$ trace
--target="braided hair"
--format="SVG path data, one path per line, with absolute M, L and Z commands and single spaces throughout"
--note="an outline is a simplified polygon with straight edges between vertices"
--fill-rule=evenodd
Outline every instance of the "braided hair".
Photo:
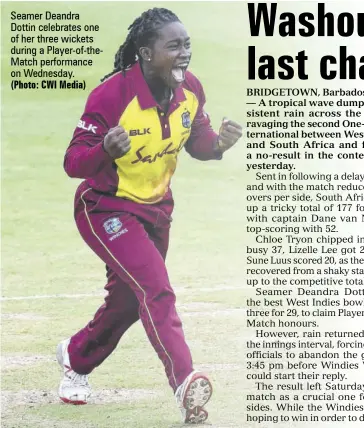
M 106 75 L 101 81 L 105 80 L 117 72 L 122 71 L 124 75 L 126 69 L 136 63 L 139 56 L 138 51 L 140 47 L 145 46 L 155 41 L 158 36 L 157 31 L 163 26 L 168 23 L 180 21 L 178 17 L 168 9 L 162 8 L 154 8 L 146 11 L 133 22 L 128 28 L 129 32 L 125 41 L 119 48 L 115 56 L 113 71 Z

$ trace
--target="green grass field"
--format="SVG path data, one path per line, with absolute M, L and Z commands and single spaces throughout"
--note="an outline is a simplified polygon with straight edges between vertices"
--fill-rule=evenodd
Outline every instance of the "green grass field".
M 90 405 L 79 407 L 61 405 L 56 395 L 61 372 L 54 358 L 57 343 L 75 332 L 89 320 L 102 302 L 104 281 L 104 266 L 80 238 L 73 220 L 73 195 L 79 181 L 67 178 L 62 166 L 64 153 L 84 106 L 87 95 L 111 69 L 115 52 L 125 38 L 127 25 L 153 3 L 44 3 L 17 3 L 4 2 L 2 8 L 2 256 L 3 272 L 2 293 L 2 426 L 7 428 L 66 427 L 91 428 L 156 428 L 180 426 L 180 416 L 160 363 L 148 341 L 140 322 L 130 329 L 114 353 L 90 378 L 95 393 Z M 167 261 L 171 280 L 177 295 L 177 303 L 196 365 L 211 375 L 215 391 L 208 408 L 210 427 L 244 427 L 244 366 L 243 351 L 245 339 L 243 261 L 244 230 L 244 150 L 242 142 L 228 153 L 222 162 L 203 163 L 189 158 L 186 153 L 181 153 L 179 164 L 172 186 L 176 202 L 169 255 Z M 95 45 L 104 50 L 103 56 L 95 57 L 94 67 L 77 71 L 76 78 L 85 79 L 88 85 L 87 91 L 10 91 L 10 13 L 13 9 L 20 13 L 52 11 L 81 13 L 81 23 L 100 24 L 100 32 L 94 34 Z M 208 101 L 207 106 L 215 128 L 219 127 L 222 117 L 227 116 L 242 123 L 245 70 L 242 21 L 244 4 L 223 2 L 197 2 L 152 4 L 172 8 L 185 24 L 192 38 L 193 54 L 191 69 L 203 82 Z

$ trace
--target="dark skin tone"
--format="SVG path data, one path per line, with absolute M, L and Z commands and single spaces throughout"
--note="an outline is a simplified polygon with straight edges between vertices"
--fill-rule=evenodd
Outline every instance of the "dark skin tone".
M 190 39 L 184 26 L 179 22 L 175 22 L 164 25 L 158 32 L 158 36 L 153 45 L 139 48 L 139 52 L 141 67 L 146 81 L 154 97 L 164 112 L 167 112 L 169 105 L 172 91 L 183 83 L 175 80 L 173 73 L 173 69 L 182 65 L 188 65 L 191 57 L 191 52 Z M 129 135 L 121 125 L 110 129 L 104 140 L 104 149 L 114 160 L 125 155 L 131 148 Z M 242 135 L 242 127 L 237 123 L 231 120 L 224 118 L 219 131 L 219 138 L 213 149 L 217 152 L 223 153 L 234 145 Z
M 179 22 L 174 22 L 164 26 L 158 33 L 159 36 L 152 47 L 142 47 L 139 51 L 143 60 L 142 65 L 143 74 L 154 97 L 161 107 L 168 109 L 171 94 L 171 90 L 175 89 L 182 84 L 175 81 L 172 74 L 172 69 L 177 66 L 184 63 L 188 64 L 191 58 L 191 47 L 190 38 L 184 26 Z

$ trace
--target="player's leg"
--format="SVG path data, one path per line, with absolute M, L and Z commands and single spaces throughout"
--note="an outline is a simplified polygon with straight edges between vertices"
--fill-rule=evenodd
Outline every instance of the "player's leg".
M 135 216 L 127 214 L 121 214 L 118 218 L 126 232 L 110 242 L 111 236 L 106 232 L 103 226 L 105 214 L 91 213 L 77 220 L 81 233 L 88 244 L 98 255 L 123 281 L 127 282 L 139 301 L 139 315 L 149 338 L 164 366 L 171 386 L 175 389 L 192 372 L 192 361 L 189 349 L 185 341 L 181 322 L 177 314 L 175 306 L 175 295 L 170 284 L 164 261 L 142 225 Z
M 169 382 L 175 392 L 177 402 L 181 410 L 184 422 L 201 422 L 207 419 L 207 413 L 204 406 L 210 398 L 212 393 L 211 383 L 203 374 L 193 371 L 191 355 L 183 334 L 182 325 L 175 308 L 175 295 L 171 287 L 163 258 L 146 231 L 144 226 L 137 217 L 126 213 L 122 213 L 105 216 L 105 214 L 87 210 L 87 201 L 81 198 L 84 204 L 84 210 L 76 219 L 81 234 L 88 244 L 104 262 L 114 270 L 121 279 L 127 282 L 133 290 L 139 302 L 139 315 L 150 341 L 164 365 Z
M 203 407 L 210 397 L 212 391 L 210 382 L 205 383 L 206 378 L 200 374 L 192 371 L 192 363 L 189 349 L 184 339 L 181 323 L 175 309 L 175 295 L 170 285 L 163 258 L 168 246 L 168 240 L 164 250 L 156 246 L 149 237 L 143 226 L 134 216 L 124 213 L 109 215 L 100 212 L 95 209 L 95 205 L 81 197 L 83 208 L 76 209 L 76 221 L 82 236 L 88 244 L 113 271 L 132 288 L 139 302 L 139 314 L 149 338 L 163 363 L 171 386 L 176 392 L 177 401 L 181 409 L 185 422 L 203 421 L 208 416 Z
M 169 237 L 170 227 L 157 227 L 149 223 L 144 223 L 145 229 L 156 248 L 165 261 L 169 245 Z
M 57 358 L 64 372 L 59 389 L 59 395 L 62 401 L 73 404 L 86 404 L 91 392 L 91 388 L 88 382 L 87 374 L 100 364 L 112 353 L 123 334 L 131 325 L 139 319 L 138 311 L 139 303 L 131 289 L 108 267 L 107 274 L 108 281 L 105 287 L 108 293 L 103 304 L 96 313 L 92 321 L 72 337 L 60 343 L 57 349 Z
M 212 393 L 212 386 L 208 378 L 203 374 L 197 371 L 190 372 L 190 374 L 177 389 L 175 393 L 176 400 L 182 415 L 182 419 L 184 423 L 201 423 L 207 420 L 208 416 L 208 413 L 204 407 L 211 397 Z M 145 226 L 146 231 L 164 260 L 165 260 L 168 249 L 169 241 L 169 227 L 156 227 L 148 222 Z
M 192 361 L 189 349 L 185 341 L 181 323 L 175 308 L 175 295 L 170 284 L 163 258 L 149 237 L 143 225 L 135 216 L 125 213 L 109 215 L 97 212 L 88 212 L 87 207 L 87 201 L 84 200 L 85 210 L 79 212 L 76 221 L 81 234 L 86 242 L 95 252 L 134 292 L 139 302 L 139 315 L 144 327 L 151 342 L 163 363 L 171 386 L 175 390 L 192 371 Z M 108 228 L 109 222 L 114 222 L 114 228 Z
M 60 385 L 59 392 L 60 397 L 65 403 L 80 404 L 85 404 L 92 391 L 86 375 L 99 365 L 110 355 L 117 345 L 123 334 L 133 323 L 139 319 L 139 303 L 132 289 L 116 275 L 114 271 L 107 266 L 107 283 L 105 288 L 108 292 L 103 305 L 99 308 L 94 317 L 87 325 L 72 337 L 60 343 L 57 348 L 57 358 L 64 371 L 64 375 Z M 169 227 L 157 229 L 149 223 L 144 223 L 145 227 L 148 231 L 161 255 L 165 258 L 168 246 Z
M 129 327 L 139 319 L 139 303 L 130 287 L 118 277 L 114 271 L 107 267 L 107 275 L 108 281 L 105 287 L 109 294 L 105 297 L 105 303 L 99 308 L 94 317 L 87 325 L 72 337 L 68 348 L 70 356 L 71 365 L 76 372 L 82 374 L 88 374 L 96 367 L 100 365 L 112 352 L 116 347 L 122 336 Z

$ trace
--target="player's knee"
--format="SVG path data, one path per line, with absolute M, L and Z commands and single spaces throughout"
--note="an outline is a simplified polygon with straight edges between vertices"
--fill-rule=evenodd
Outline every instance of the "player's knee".
M 176 297 L 174 291 L 169 287 L 164 287 L 166 288 L 161 288 L 153 290 L 154 291 L 150 294 L 148 299 L 150 303 L 154 305 L 163 304 L 163 306 L 170 305 L 174 305 L 176 301 Z

